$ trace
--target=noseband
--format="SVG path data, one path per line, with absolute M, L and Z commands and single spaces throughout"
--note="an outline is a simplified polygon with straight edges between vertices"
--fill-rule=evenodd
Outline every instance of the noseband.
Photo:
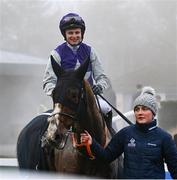
M 64 116 L 70 118 L 74 120 L 76 120 L 78 119 L 74 116 L 67 113 L 59 112 L 52 114 L 49 116 L 52 117 L 58 114 L 62 116 Z

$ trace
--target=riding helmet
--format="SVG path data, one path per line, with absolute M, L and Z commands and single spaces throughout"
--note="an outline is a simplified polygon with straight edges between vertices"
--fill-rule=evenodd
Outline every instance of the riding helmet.
M 65 30 L 70 29 L 77 28 L 81 28 L 82 37 L 82 39 L 85 31 L 85 23 L 82 18 L 82 16 L 81 18 L 78 14 L 74 13 L 70 13 L 62 17 L 62 19 L 60 21 L 59 27 L 61 32 L 65 39 L 66 39 L 65 32 Z

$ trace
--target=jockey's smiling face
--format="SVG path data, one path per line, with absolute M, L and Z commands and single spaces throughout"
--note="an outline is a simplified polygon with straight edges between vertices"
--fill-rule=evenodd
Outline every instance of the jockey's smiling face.
M 77 28 L 73 29 L 69 29 L 65 31 L 66 35 L 66 40 L 69 44 L 73 46 L 77 45 L 82 41 L 82 37 L 81 30 L 80 28 Z

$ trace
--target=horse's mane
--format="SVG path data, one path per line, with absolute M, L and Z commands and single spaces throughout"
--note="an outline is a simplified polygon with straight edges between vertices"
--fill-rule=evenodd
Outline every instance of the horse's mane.
M 106 144 L 105 143 L 105 137 L 106 139 L 105 130 L 105 125 L 104 120 L 103 120 L 99 110 L 97 106 L 95 98 L 92 90 L 88 81 L 84 80 L 84 85 L 86 94 L 87 108 L 88 117 L 87 121 L 90 121 L 90 129 L 88 129 L 93 137 L 102 145 Z

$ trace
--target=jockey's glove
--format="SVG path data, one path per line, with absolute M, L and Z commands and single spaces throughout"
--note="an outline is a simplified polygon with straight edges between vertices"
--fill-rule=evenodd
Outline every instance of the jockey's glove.
M 94 94 L 97 95 L 102 93 L 103 91 L 101 85 L 97 84 L 99 85 L 93 85 L 92 88 Z

